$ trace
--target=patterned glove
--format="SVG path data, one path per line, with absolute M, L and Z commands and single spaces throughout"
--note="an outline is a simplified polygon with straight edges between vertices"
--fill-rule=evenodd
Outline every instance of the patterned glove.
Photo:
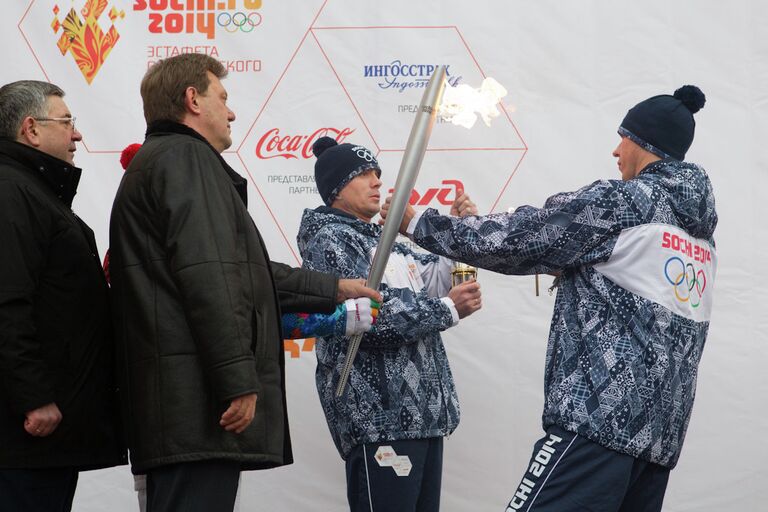
M 368 298 L 359 298 L 357 299 L 349 299 L 344 302 L 344 306 L 346 310 L 346 319 L 345 336 L 352 336 L 370 331 L 377 317 L 380 305 L 379 303 Z

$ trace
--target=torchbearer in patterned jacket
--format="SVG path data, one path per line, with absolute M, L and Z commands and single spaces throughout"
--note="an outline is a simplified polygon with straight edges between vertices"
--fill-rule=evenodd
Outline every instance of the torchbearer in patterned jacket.
M 524 206 L 511 213 L 454 218 L 429 210 L 420 214 L 408 209 L 400 228 L 422 247 L 483 268 L 507 274 L 557 273 L 560 277 L 546 358 L 543 424 L 546 434 L 535 446 L 528 469 L 508 504 L 507 511 L 660 511 L 670 470 L 678 461 L 693 404 L 698 366 L 709 326 L 716 267 L 713 233 L 718 222 L 710 179 L 700 166 L 682 161 L 694 138 L 694 115 L 705 103 L 704 95 L 696 86 L 684 86 L 671 95 L 654 96 L 634 106 L 619 127 L 620 142 L 614 153 L 623 180 L 600 180 L 571 193 L 560 193 L 548 198 L 543 208 Z
M 459 420 L 459 405 L 445 350 L 439 333 L 481 308 L 479 285 L 474 280 L 451 288 L 451 261 L 434 255 L 417 254 L 401 244 L 395 244 L 382 283 L 383 302 L 376 324 L 370 333 L 364 335 L 344 395 L 337 399 L 335 392 L 344 362 L 349 337 L 339 335 L 319 338 L 316 347 L 318 362 L 316 377 L 318 392 L 334 442 L 346 464 L 348 500 L 352 511 L 400 512 L 405 510 L 427 512 L 439 510 L 443 438 L 455 429 Z M 316 184 L 325 205 L 313 210 L 305 210 L 298 235 L 298 244 L 306 268 L 333 273 L 341 277 L 367 277 L 381 230 L 381 226 L 370 222 L 380 209 L 380 169 L 377 161 L 365 147 L 339 143 L 325 136 L 314 143 Z M 466 195 L 460 194 L 452 208 L 454 214 L 476 214 L 476 208 Z

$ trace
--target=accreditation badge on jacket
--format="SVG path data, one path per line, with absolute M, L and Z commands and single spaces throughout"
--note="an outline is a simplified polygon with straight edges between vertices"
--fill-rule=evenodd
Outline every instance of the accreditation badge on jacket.
M 594 269 L 628 291 L 665 307 L 676 314 L 697 322 L 710 321 L 717 262 L 715 247 L 706 240 L 694 238 L 680 228 L 665 224 L 646 224 L 623 230 L 620 234 L 610 258 L 605 262 L 594 265 Z

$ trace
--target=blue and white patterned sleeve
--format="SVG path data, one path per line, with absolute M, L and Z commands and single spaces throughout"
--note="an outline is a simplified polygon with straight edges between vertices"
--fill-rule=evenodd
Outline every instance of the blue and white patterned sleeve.
M 622 229 L 638 222 L 640 215 L 628 206 L 622 182 L 612 181 L 598 181 L 575 192 L 557 194 L 546 201 L 544 208 L 523 206 L 513 212 L 460 218 L 439 215 L 435 210 L 429 209 L 422 214 L 413 233 L 414 241 L 432 253 L 444 255 L 479 267 L 507 274 L 525 274 L 557 272 L 587 264 L 606 260 L 610 255 L 616 236 Z
M 370 348 L 379 347 L 383 348 L 394 347 L 423 340 L 427 335 L 447 329 L 454 324 L 453 318 L 447 305 L 439 297 L 430 297 L 425 290 L 415 292 L 407 288 L 390 288 L 383 284 L 380 290 L 384 299 L 377 321 L 372 330 L 363 336 L 361 345 Z
M 389 348 L 417 342 L 429 333 L 445 330 L 453 325 L 453 319 L 449 308 L 437 297 L 429 297 L 425 291 L 415 292 L 406 288 L 391 288 L 382 283 L 380 290 L 384 300 L 375 324 L 372 330 L 364 335 L 360 345 L 370 348 Z M 309 269 L 331 273 L 343 278 L 367 278 L 370 265 L 368 252 L 355 236 L 344 230 L 327 230 L 323 229 L 314 235 L 304 251 L 304 266 Z

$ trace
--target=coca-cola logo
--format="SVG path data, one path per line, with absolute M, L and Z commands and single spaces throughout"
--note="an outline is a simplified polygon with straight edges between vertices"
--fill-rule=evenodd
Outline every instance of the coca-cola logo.
M 458 180 L 442 180 L 441 184 L 445 186 L 440 188 L 432 187 L 421 193 L 414 189 L 412 189 L 409 199 L 409 204 L 415 206 L 427 206 L 435 200 L 442 205 L 451 205 L 456 198 L 463 193 L 464 187 L 462 182 Z M 389 189 L 391 195 L 395 189 Z
M 261 159 L 269 159 L 279 157 L 287 159 L 293 159 L 301 157 L 307 159 L 313 157 L 312 148 L 313 143 L 318 139 L 324 136 L 335 138 L 340 144 L 351 134 L 356 130 L 349 128 L 338 129 L 330 127 L 324 127 L 318 129 L 310 135 L 281 135 L 279 128 L 273 128 L 262 135 L 257 144 L 255 151 L 256 156 Z

